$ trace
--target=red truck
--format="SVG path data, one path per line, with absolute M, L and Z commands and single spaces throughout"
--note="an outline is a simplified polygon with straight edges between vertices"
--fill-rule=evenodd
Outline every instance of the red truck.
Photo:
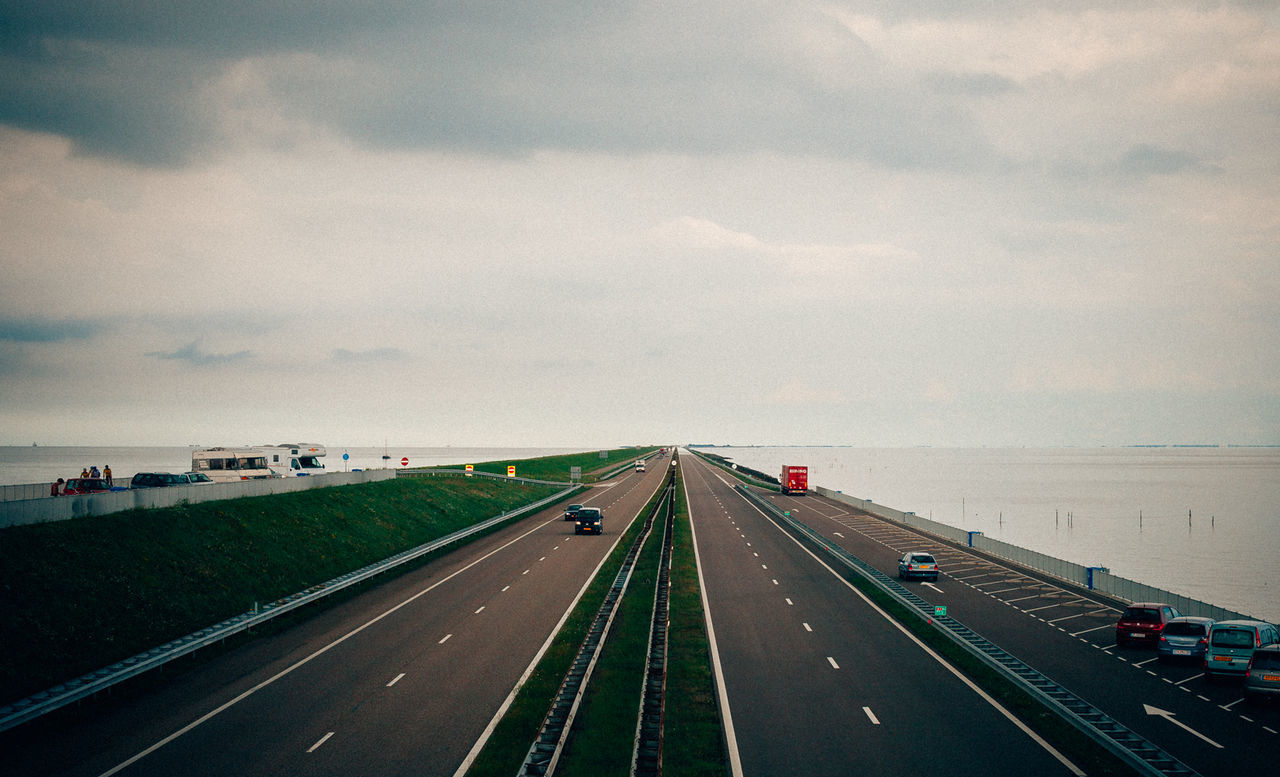
M 805 494 L 807 490 L 807 466 L 797 466 L 783 465 L 780 479 L 781 493 L 786 494 Z

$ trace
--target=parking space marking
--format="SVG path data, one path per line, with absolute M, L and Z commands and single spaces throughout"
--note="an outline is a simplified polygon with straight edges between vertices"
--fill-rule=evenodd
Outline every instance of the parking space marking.
M 807 632 L 812 632 L 813 630 L 810 625 L 806 622 L 804 623 L 802 623 L 802 624 L 804 628 Z
M 1138 662 L 1134 662 L 1134 666 L 1143 666 L 1159 659 L 1159 657 L 1157 656 Z
M 400 673 L 395 677 L 387 683 L 385 687 L 390 687 L 394 686 L 397 682 L 405 676 L 405 673 Z
M 1072 633 L 1072 636 L 1077 636 L 1095 631 L 1101 630 L 1103 629 L 1112 628 L 1112 624 L 1106 624 L 1099 626 L 1095 627 Z
M 454 635 L 451 633 L 444 635 L 444 637 L 438 641 L 438 644 L 443 644 L 450 639 Z
M 880 725 L 880 722 L 869 707 L 863 705 L 862 709 L 867 716 L 873 725 Z
M 1022 610 L 1027 613 L 1032 613 L 1041 610 L 1060 606 L 1060 603 L 1053 603 L 1051 604 L 1029 609 Z
M 1009 604 L 1016 602 L 1039 597 L 1038 593 L 1014 599 L 1002 600 Z
M 315 751 L 333 736 L 335 732 L 330 731 L 322 737 L 305 752 L 310 753 Z
M 1049 621 L 1049 623 L 1055 624 L 1061 621 L 1074 618 L 1081 617 L 1087 613 L 1077 613 L 1071 615 L 1065 616 Z
M 827 659 L 833 669 L 839 669 L 839 666 L 833 657 L 828 656 Z

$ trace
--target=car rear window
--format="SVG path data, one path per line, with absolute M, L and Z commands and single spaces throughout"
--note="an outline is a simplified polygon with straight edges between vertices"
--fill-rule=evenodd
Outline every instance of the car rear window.
M 1127 608 L 1122 616 L 1122 620 L 1128 621 L 1147 622 L 1156 623 L 1160 621 L 1159 611 L 1152 608 Z
M 1259 650 L 1254 653 L 1251 666 L 1255 669 L 1264 670 L 1280 670 L 1280 651 L 1272 650 Z
M 918 554 L 912 557 L 913 563 L 926 564 L 934 564 L 935 562 L 934 558 L 930 555 L 926 554 Z
M 1214 647 L 1235 648 L 1246 648 L 1255 646 L 1255 635 L 1251 630 L 1237 629 L 1218 629 L 1213 631 L 1211 642 Z
M 1206 632 L 1206 628 L 1204 624 L 1188 622 L 1171 622 L 1164 628 L 1164 634 L 1172 636 L 1203 636 Z

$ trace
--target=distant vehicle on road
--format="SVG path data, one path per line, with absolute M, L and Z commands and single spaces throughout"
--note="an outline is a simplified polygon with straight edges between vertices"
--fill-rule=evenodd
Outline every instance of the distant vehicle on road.
M 1115 628 L 1115 639 L 1117 645 L 1136 643 L 1156 645 L 1166 624 L 1182 614 L 1167 603 L 1156 603 L 1146 602 L 1130 604 L 1122 613 Z
M 779 481 L 781 493 L 786 494 L 807 494 L 807 466 L 797 466 L 783 465 Z
M 603 514 L 599 508 L 584 507 L 579 511 L 575 521 L 575 534 L 602 534 L 603 530 L 602 524 Z
M 216 482 L 232 482 L 245 480 L 270 478 L 274 476 L 268 465 L 266 455 L 256 449 L 248 448 L 216 448 L 196 449 L 192 451 L 192 471 L 205 474 Z
M 637 472 L 646 472 L 646 467 L 644 459 L 637 459 L 634 464 L 634 470 Z
M 1257 701 L 1267 698 L 1280 701 L 1280 644 L 1271 644 L 1255 649 L 1245 674 L 1244 692 L 1246 700 Z
M 564 520 L 568 521 L 577 519 L 578 513 L 585 507 L 581 504 L 571 504 L 566 507 L 564 511 Z
M 1214 622 L 1211 618 L 1188 616 L 1182 616 L 1169 621 L 1165 626 L 1157 642 L 1157 646 L 1160 659 L 1165 661 L 1182 658 L 1192 659 L 1201 662 L 1207 649 L 1209 632 Z
M 939 570 L 936 560 L 931 554 L 924 552 L 908 552 L 902 556 L 898 563 L 898 575 L 900 579 L 908 580 L 914 578 L 925 580 L 934 581 L 938 580 Z
M 133 475 L 129 485 L 130 489 L 135 489 L 189 485 L 190 481 L 185 474 L 146 472 L 141 472 Z
M 1280 642 L 1280 633 L 1275 625 L 1253 620 L 1230 620 L 1216 622 L 1211 628 L 1204 663 L 1205 676 L 1210 679 L 1216 676 L 1228 676 L 1243 677 L 1255 650 L 1262 646 Z
M 66 481 L 62 491 L 62 495 L 72 495 L 98 493 L 108 492 L 112 490 L 103 478 L 73 478 Z

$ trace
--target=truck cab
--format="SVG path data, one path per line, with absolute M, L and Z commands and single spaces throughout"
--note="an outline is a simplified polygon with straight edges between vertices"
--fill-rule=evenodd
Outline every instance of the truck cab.
M 635 472 L 645 472 L 646 470 L 645 462 L 643 459 L 635 460 L 634 467 Z

